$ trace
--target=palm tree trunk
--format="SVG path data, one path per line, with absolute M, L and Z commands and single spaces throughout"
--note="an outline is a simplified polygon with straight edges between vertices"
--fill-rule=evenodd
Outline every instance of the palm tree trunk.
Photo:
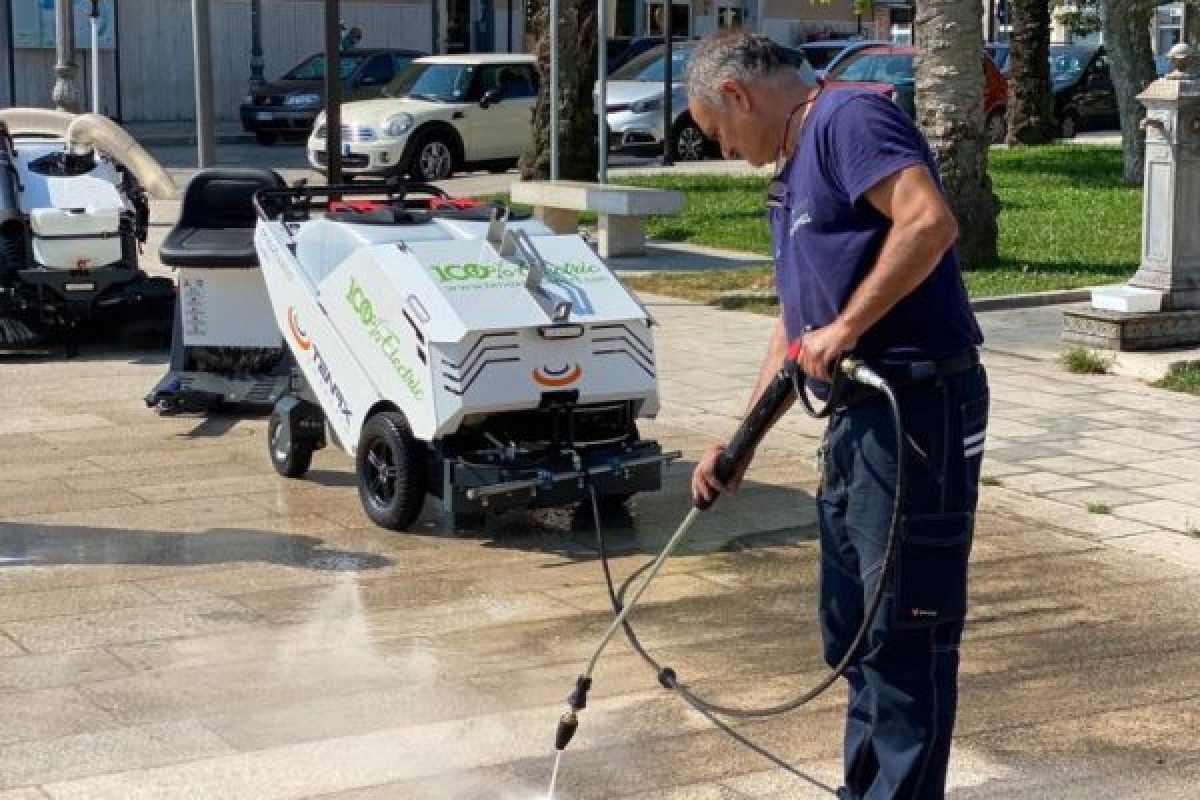
M 593 181 L 597 178 L 598 158 L 593 90 L 596 80 L 596 3 L 592 0 L 559 0 L 560 123 L 559 174 L 561 179 Z M 542 180 L 550 178 L 550 56 L 548 18 L 548 4 L 542 0 L 532 23 L 538 41 L 535 47 L 540 81 L 539 93 L 533 114 L 534 140 L 532 149 L 521 158 L 521 175 L 523 180 Z
M 1054 135 L 1053 103 L 1048 64 L 1051 17 L 1050 7 L 1046 0 L 1011 0 L 1012 28 L 1009 59 L 1011 74 L 1009 82 L 1007 129 L 1006 142 L 1010 145 L 1036 145 L 1051 142 Z
M 958 220 L 960 231 L 958 249 L 963 267 L 989 266 L 997 260 L 997 202 L 987 172 L 988 144 L 984 135 L 983 114 L 984 73 L 981 67 L 982 23 L 979 0 L 918 0 L 915 27 L 918 49 L 916 73 L 916 98 L 917 120 L 933 151 L 950 206 Z

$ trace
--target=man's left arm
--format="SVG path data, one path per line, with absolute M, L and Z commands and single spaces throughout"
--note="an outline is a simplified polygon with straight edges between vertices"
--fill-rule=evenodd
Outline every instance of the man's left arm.
M 823 381 L 830 381 L 829 368 L 837 358 L 854 347 L 860 337 L 883 317 L 893 306 L 919 286 L 933 271 L 957 237 L 957 224 L 939 189 L 925 166 L 912 165 L 896 172 L 866 191 L 863 195 L 871 205 L 893 222 L 874 265 L 851 295 L 841 314 L 829 325 L 805 335 L 799 363 L 806 374 Z

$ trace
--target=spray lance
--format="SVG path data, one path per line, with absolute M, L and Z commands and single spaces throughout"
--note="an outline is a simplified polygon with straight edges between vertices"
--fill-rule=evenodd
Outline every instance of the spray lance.
M 614 619 L 597 646 L 568 699 L 568 709 L 559 720 L 555 737 L 555 747 L 559 754 L 567 747 L 578 727 L 578 712 L 585 708 L 594 669 L 601 654 L 618 629 L 623 628 L 636 652 L 656 671 L 659 685 L 679 692 L 687 702 L 702 712 L 745 718 L 756 718 L 777 715 L 804 705 L 828 688 L 844 670 L 863 640 L 879 606 L 893 558 L 893 545 L 904 485 L 903 428 L 898 405 L 891 388 L 884 379 L 858 359 L 848 356 L 839 359 L 832 372 L 833 378 L 828 397 L 821 408 L 814 407 L 805 388 L 806 377 L 797 364 L 802 340 L 797 339 L 789 346 L 788 355 L 718 457 L 714 471 L 716 479 L 724 486 L 746 465 L 770 426 L 793 396 L 798 397 L 807 414 L 815 418 L 827 417 L 843 400 L 848 381 L 874 389 L 886 397 L 892 409 L 897 435 L 897 488 L 891 528 L 884 560 L 884 574 L 866 611 L 862 625 L 840 663 L 818 684 L 793 700 L 764 709 L 744 709 L 717 705 L 697 696 L 681 683 L 672 668 L 659 665 L 640 645 L 626 618 L 701 512 L 710 507 L 713 501 L 695 500 L 692 508 L 654 561 L 644 568 L 647 574 L 626 604 L 614 594 L 597 518 L 597 530 L 606 579 L 615 614 Z

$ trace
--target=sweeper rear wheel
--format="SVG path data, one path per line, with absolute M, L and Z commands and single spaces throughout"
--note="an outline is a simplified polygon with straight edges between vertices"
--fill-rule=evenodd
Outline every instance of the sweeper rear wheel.
M 270 458 L 275 471 L 283 477 L 294 478 L 302 477 L 308 470 L 311 464 L 314 449 L 310 441 L 292 437 L 286 445 L 283 441 L 284 419 L 278 410 L 273 410 L 269 418 L 268 427 L 268 441 Z
M 427 454 L 424 445 L 414 438 L 404 416 L 397 412 L 380 412 L 370 417 L 363 426 L 356 455 L 356 470 L 360 500 L 367 515 L 376 525 L 393 530 L 405 530 L 413 524 L 421 512 L 427 488 L 426 467 Z

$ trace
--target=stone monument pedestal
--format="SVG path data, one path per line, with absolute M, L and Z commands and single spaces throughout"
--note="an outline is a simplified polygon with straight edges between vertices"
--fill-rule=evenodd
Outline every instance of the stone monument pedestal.
M 1146 133 L 1146 143 L 1141 260 L 1139 268 L 1126 286 L 1102 287 L 1093 291 L 1092 308 L 1064 312 L 1063 340 L 1118 352 L 1192 346 L 1200 342 L 1200 224 L 1196 214 L 1200 206 L 1200 77 L 1191 70 L 1192 54 L 1187 44 L 1179 44 L 1167 54 L 1174 71 L 1151 84 L 1138 98 L 1148 110 L 1141 127 Z
M 1193 346 L 1200 341 L 1200 309 L 1158 312 L 1127 312 L 1093 308 L 1064 311 L 1062 340 L 1093 348 L 1120 351 L 1139 351 Z

